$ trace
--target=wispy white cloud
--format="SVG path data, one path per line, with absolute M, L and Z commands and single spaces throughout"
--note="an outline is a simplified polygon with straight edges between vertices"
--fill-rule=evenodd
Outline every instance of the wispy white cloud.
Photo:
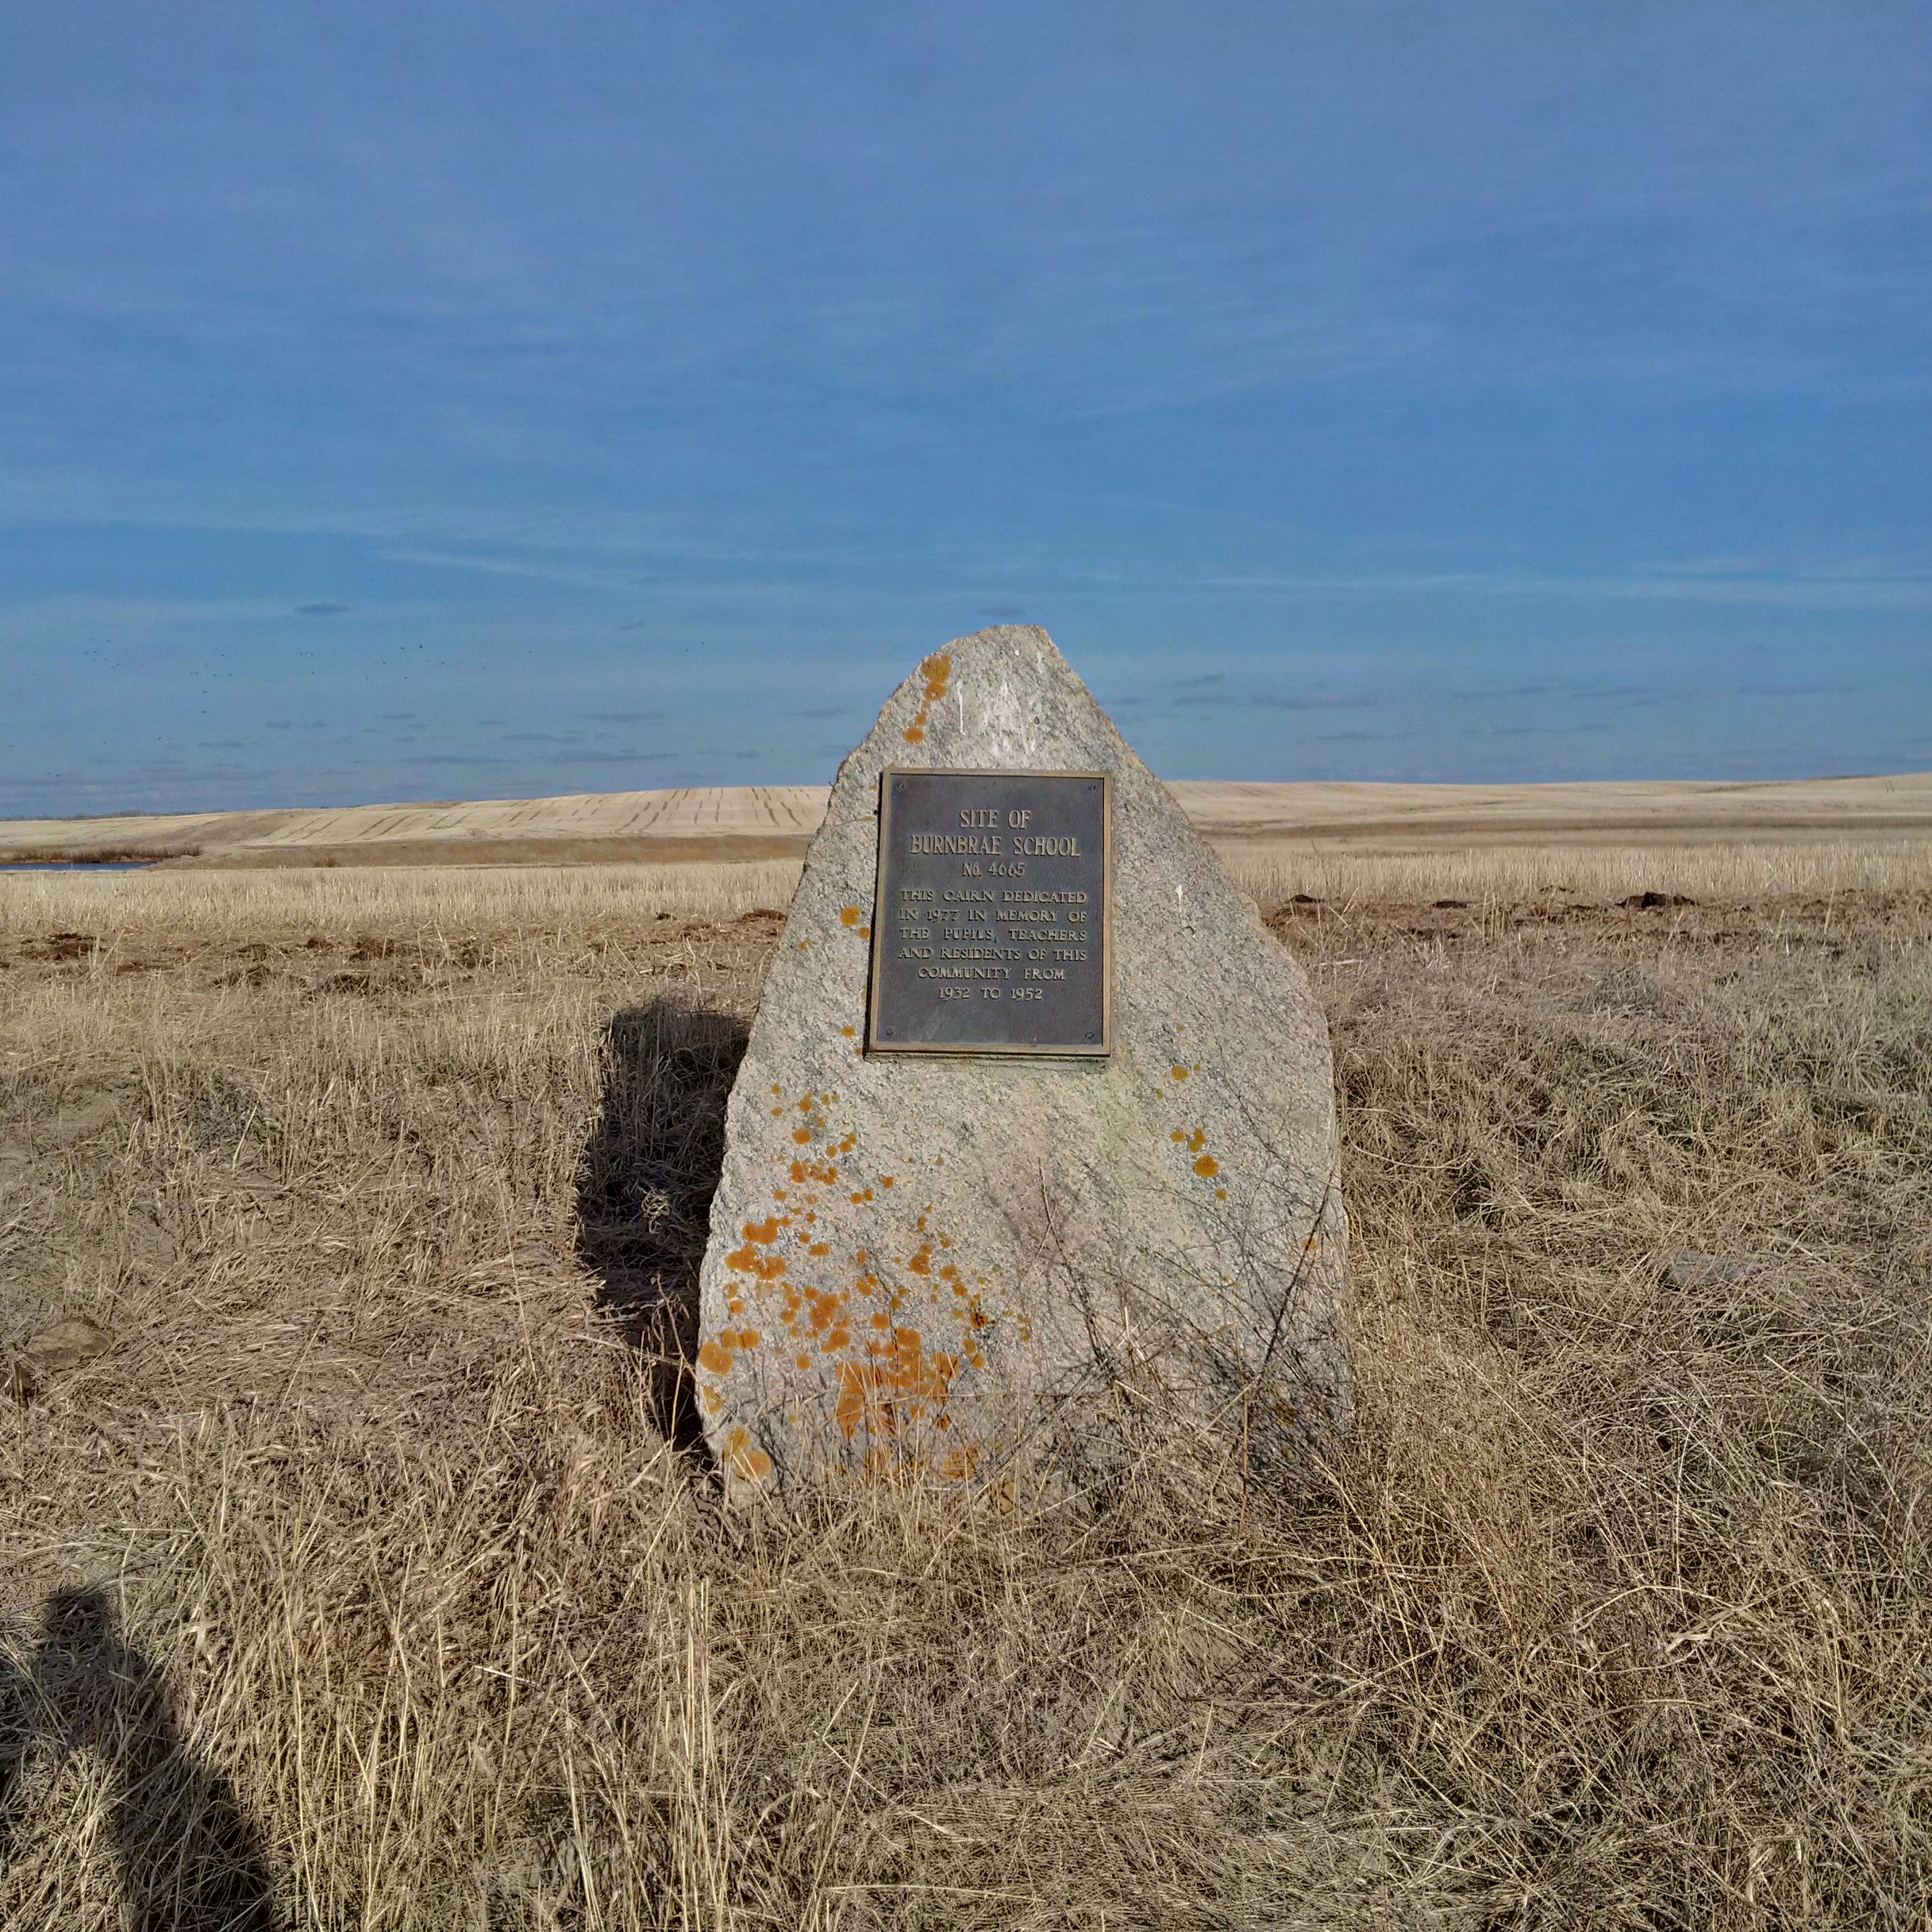
M 1360 573 L 1345 575 L 1282 574 L 1199 579 L 1201 589 L 1281 596 L 1413 597 L 1433 595 L 1719 605 L 1829 611 L 1932 611 L 1932 573 L 1880 575 L 1865 572 L 1795 575 L 1661 572 L 1620 575 L 1470 572 Z

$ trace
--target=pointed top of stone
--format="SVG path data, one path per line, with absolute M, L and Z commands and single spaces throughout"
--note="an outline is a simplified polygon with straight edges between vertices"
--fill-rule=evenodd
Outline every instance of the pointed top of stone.
M 928 655 L 888 699 L 872 731 L 842 765 L 834 792 L 857 772 L 872 780 L 886 766 L 1030 770 L 1112 768 L 1140 762 L 1043 628 L 1003 625 L 958 638 Z
M 791 908 L 729 1109 L 727 1149 L 702 1274 L 696 1396 L 718 1464 L 734 1494 L 793 1499 L 828 1482 L 910 1475 L 1009 1492 L 1104 1482 L 1154 1418 L 1176 1441 L 1238 1443 L 1242 1471 L 1276 1470 L 1347 1411 L 1346 1248 L 1327 1030 L 1301 973 L 1041 629 L 1003 625 L 956 640 L 924 657 L 841 768 Z M 889 770 L 982 774 L 1106 774 L 1111 803 L 1110 903 L 1012 890 L 972 856 L 957 859 L 961 887 L 879 903 L 880 779 Z M 1011 1001 L 1076 956 L 1091 971 L 1097 921 L 1108 923 L 1113 1037 L 1100 1057 L 865 1050 L 872 973 L 891 969 L 956 986 L 944 998 Z M 1036 861 L 1026 884 L 1060 876 Z

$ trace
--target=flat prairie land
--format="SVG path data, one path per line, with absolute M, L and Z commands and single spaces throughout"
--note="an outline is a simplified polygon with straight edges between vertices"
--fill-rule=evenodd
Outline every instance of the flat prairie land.
M 1147 1459 L 1114 1489 L 1038 1514 L 882 1489 L 833 1501 L 803 1525 L 725 1514 L 689 1436 L 679 1372 L 728 1091 L 795 865 L 145 872 L 0 879 L 0 1916 L 6 1927 L 773 1928 L 1898 1927 L 1932 1921 L 1932 861 L 1924 844 L 1501 841 L 1489 851 L 1254 850 L 1240 863 L 1331 1018 L 1356 1268 L 1354 1427 L 1284 1491 L 1257 1493 L 1226 1464 Z
M 585 795 L 548 799 L 90 819 L 0 822 L 0 860 L 146 857 L 180 866 L 241 867 L 742 862 L 801 857 L 826 807 L 824 787 L 750 787 Z M 1638 782 L 1518 785 L 1177 783 L 1170 788 L 1204 836 L 1230 856 L 1289 856 L 1299 847 L 1402 854 L 1544 844 L 1657 844 L 1922 841 L 1932 837 L 1932 773 L 1787 782 Z

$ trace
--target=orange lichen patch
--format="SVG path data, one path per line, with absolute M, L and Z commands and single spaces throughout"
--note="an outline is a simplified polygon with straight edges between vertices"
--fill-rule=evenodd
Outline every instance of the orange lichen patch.
M 960 1279 L 958 1268 L 950 1264 L 942 1265 L 939 1272 L 941 1278 L 956 1284 Z M 942 1243 L 944 1246 L 950 1243 Z
M 826 1338 L 822 1346 L 826 1354 L 839 1352 L 849 1348 L 852 1338 L 849 1329 L 841 1326 L 832 1331 Z
M 1219 1172 L 1218 1163 L 1211 1155 L 1203 1154 L 1194 1164 L 1195 1172 L 1203 1178 L 1210 1178 Z
M 727 1266 L 739 1272 L 749 1273 L 764 1281 L 772 1281 L 786 1272 L 787 1264 L 783 1257 L 777 1255 L 760 1255 L 748 1245 L 729 1253 L 725 1259 Z
M 864 917 L 861 908 L 855 905 L 849 905 L 841 909 L 839 915 L 841 923 L 849 927 L 859 925 Z
M 1185 1066 L 1176 1064 L 1171 1067 L 1171 1077 L 1176 1081 L 1182 1081 L 1189 1077 L 1190 1070 Z
M 934 1419 L 946 1403 L 949 1387 L 960 1365 L 958 1357 L 939 1352 L 928 1358 L 919 1330 L 898 1327 L 885 1339 L 868 1345 L 868 1360 L 842 1364 L 835 1417 L 844 1435 L 852 1441 L 862 1426 L 870 1436 L 895 1437 L 904 1426 Z
M 837 1322 L 847 1299 L 845 1295 L 807 1288 L 806 1291 L 806 1311 L 811 1332 L 816 1335 L 823 1334 Z
M 976 1472 L 979 1459 L 979 1450 L 972 1445 L 966 1445 L 949 1451 L 941 1465 L 942 1472 L 949 1480 L 960 1482 L 970 1480 Z M 941 1417 L 938 1426 L 945 1427 L 949 1425 L 950 1417 Z
M 841 1154 L 850 1153 L 856 1145 L 856 1132 L 849 1132 L 843 1140 L 837 1144 L 837 1151 Z
M 1185 1130 L 1177 1129 L 1172 1131 L 1171 1138 L 1176 1142 L 1184 1142 L 1187 1137 Z
M 699 1393 L 701 1403 L 707 1414 L 714 1415 L 722 1409 L 725 1398 L 722 1390 L 710 1384 L 702 1384 Z
M 874 1313 L 871 1318 L 871 1325 L 873 1328 L 883 1330 L 889 1328 L 892 1326 L 890 1313 L 882 1310 Z
M 1318 1245 L 1320 1238 L 1319 1233 L 1311 1234 L 1304 1241 L 1304 1252 L 1313 1252 Z
M 795 1357 L 795 1365 L 799 1371 L 808 1371 L 811 1366 L 811 1359 L 808 1355 L 800 1354 Z
M 794 1130 L 793 1137 L 795 1143 L 801 1145 L 809 1144 L 813 1137 L 810 1129 L 806 1126 L 801 1126 Z
M 903 741 L 912 744 L 923 741 L 933 706 L 946 695 L 952 670 L 949 656 L 943 652 L 933 653 L 921 663 L 920 669 L 926 681 L 923 702 L 914 721 L 902 733 Z
M 997 1318 L 986 1312 L 976 1291 L 966 1285 L 957 1269 L 949 1264 L 941 1269 L 941 1278 L 949 1283 L 953 1299 L 948 1306 L 953 1318 L 961 1325 L 961 1345 L 975 1367 L 984 1365 L 975 1337 L 995 1326 Z
M 728 1303 L 728 1313 L 735 1317 L 742 1315 L 745 1311 L 745 1305 L 741 1298 L 733 1296 Z
M 734 1357 L 731 1351 L 722 1344 L 722 1339 L 706 1342 L 699 1353 L 699 1364 L 712 1374 L 722 1376 L 728 1372 L 733 1364 Z
M 922 1276 L 930 1275 L 931 1245 L 929 1242 L 922 1246 L 910 1258 L 906 1264 L 910 1272 Z
M 745 1480 L 762 1480 L 769 1476 L 774 1466 L 770 1455 L 755 1445 L 747 1430 L 737 1425 L 727 1433 L 722 1448 L 722 1459 L 729 1472 Z
M 770 1245 L 776 1240 L 780 1223 L 777 1217 L 772 1217 L 761 1222 L 756 1223 L 748 1222 L 742 1226 L 742 1236 L 746 1242 L 756 1245 Z
M 849 1038 L 856 1037 L 856 1030 L 853 1026 L 848 1025 L 841 1028 L 841 1036 Z
M 880 1184 L 885 1187 L 891 1188 L 895 1185 L 895 1178 L 891 1176 L 880 1176 Z
M 853 1204 L 862 1204 L 871 1202 L 874 1198 L 873 1191 L 870 1187 L 862 1191 L 852 1193 L 849 1198 Z
M 810 1243 L 807 1253 L 814 1257 L 824 1257 L 830 1253 L 829 1243 L 822 1242 Z
M 1218 1199 L 1226 1201 L 1228 1198 L 1228 1191 L 1226 1187 L 1222 1187 L 1216 1189 L 1216 1195 Z
M 1191 1134 L 1176 1131 L 1172 1137 L 1175 1140 L 1183 1142 L 1191 1152 L 1199 1153 L 1205 1145 L 1207 1137 L 1203 1130 L 1197 1127 Z

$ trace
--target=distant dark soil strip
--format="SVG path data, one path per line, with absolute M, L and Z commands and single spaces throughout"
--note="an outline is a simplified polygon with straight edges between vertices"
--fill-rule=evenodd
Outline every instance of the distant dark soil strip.
M 1299 845 L 1409 853 L 1567 845 L 1736 845 L 1919 838 L 1932 836 L 1932 824 L 1902 816 L 1845 825 L 1759 821 L 1730 824 L 1663 824 L 1638 819 L 1592 824 L 1505 825 L 1483 821 L 1275 826 L 1231 831 L 1210 826 L 1200 828 L 1210 845 L 1228 859 L 1257 856 L 1270 848 Z M 802 860 L 810 845 L 810 833 L 719 833 L 623 837 L 371 840 L 329 844 L 235 846 L 166 855 L 170 869 L 243 869 L 354 867 L 528 866 L 635 864 L 674 864 Z M 156 855 L 134 850 L 125 856 L 146 860 Z
M 296 868 L 545 865 L 645 863 L 662 864 L 755 861 L 802 858 L 810 844 L 809 834 L 721 834 L 577 839 L 502 838 L 367 841 L 333 845 L 267 845 L 225 849 L 172 861 L 176 869 L 248 869 Z
M 1648 845 L 1781 844 L 1913 838 L 1932 837 L 1932 819 L 1922 814 L 1860 814 L 1835 821 L 1822 814 L 1701 817 L 1688 810 L 1667 818 L 1634 814 L 1605 818 L 1458 816 L 1320 822 L 1307 823 L 1270 822 L 1231 828 L 1197 822 L 1196 829 L 1216 850 L 1231 854 L 1264 845 L 1293 843 L 1357 846 L 1372 843 L 1404 850 L 1612 844 Z
M 144 864 L 191 860 L 198 856 L 202 849 L 198 845 L 155 848 L 137 846 L 114 846 L 95 848 L 27 848 L 10 851 L 0 849 L 0 865 L 66 867 L 84 865 Z

